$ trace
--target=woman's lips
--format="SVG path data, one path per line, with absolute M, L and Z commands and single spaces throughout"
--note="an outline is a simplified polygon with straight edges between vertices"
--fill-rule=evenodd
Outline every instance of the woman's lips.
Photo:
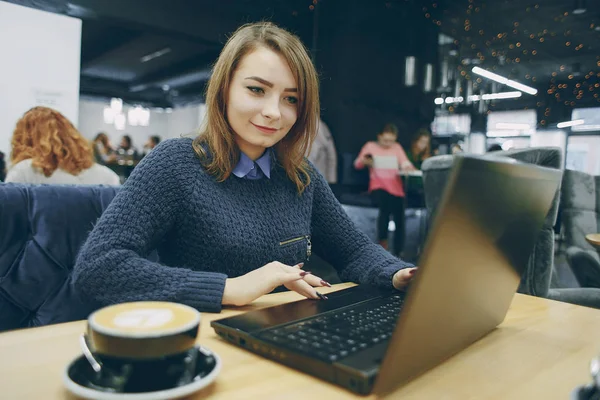
M 262 132 L 266 133 L 271 134 L 275 133 L 278 129 L 273 128 L 269 128 L 252 123 L 250 123 L 254 126 L 259 130 Z

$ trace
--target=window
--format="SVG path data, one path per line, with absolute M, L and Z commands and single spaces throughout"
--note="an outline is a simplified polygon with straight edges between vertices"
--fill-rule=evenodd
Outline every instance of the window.
M 583 172 L 593 175 L 600 175 L 600 136 L 594 135 L 595 136 L 580 135 L 578 136 L 570 136 L 568 140 L 566 160 L 566 168 Z
M 530 136 L 535 133 L 537 123 L 535 110 L 519 110 L 517 111 L 508 111 L 492 112 L 488 115 L 487 124 L 487 137 L 494 137 Z
M 469 114 L 451 114 L 449 115 L 437 115 L 432 123 L 431 128 L 433 135 L 442 135 L 463 134 L 467 135 L 470 133 L 471 117 Z
M 584 120 L 584 124 L 574 126 L 571 128 L 573 132 L 598 131 L 600 131 L 600 106 L 595 108 L 584 108 L 574 109 L 572 113 L 572 120 L 576 120 L 580 119 Z

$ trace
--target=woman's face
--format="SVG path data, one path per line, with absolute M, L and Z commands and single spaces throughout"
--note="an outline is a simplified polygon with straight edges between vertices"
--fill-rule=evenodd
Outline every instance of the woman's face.
M 425 135 L 423 136 L 422 136 L 416 141 L 415 146 L 418 152 L 422 152 L 426 150 L 426 149 L 429 144 L 429 137 Z
M 451 151 L 452 154 L 457 154 L 462 152 L 462 148 L 456 145 L 454 146 L 452 146 Z
M 389 148 L 396 143 L 397 137 L 397 135 L 391 132 L 383 132 L 378 135 L 378 141 L 377 141 L 379 145 L 385 148 Z
M 266 149 L 273 146 L 285 137 L 297 120 L 298 108 L 298 101 L 297 84 L 287 62 L 278 54 L 266 48 L 261 47 L 243 57 L 232 78 L 228 95 L 228 99 L 226 108 L 228 121 L 236 135 L 235 139 L 242 152 L 252 159 L 258 159 Z

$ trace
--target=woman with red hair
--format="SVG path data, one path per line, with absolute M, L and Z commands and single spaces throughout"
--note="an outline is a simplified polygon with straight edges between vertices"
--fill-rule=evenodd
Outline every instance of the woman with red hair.
M 57 111 L 46 107 L 35 107 L 26 112 L 18 122 L 14 131 L 11 143 L 12 147 L 11 160 L 12 165 L 6 177 L 6 182 L 14 182 L 36 184 L 97 184 L 118 185 L 120 181 L 118 175 L 106 167 L 94 163 L 93 152 L 91 145 L 80 133 L 67 118 Z

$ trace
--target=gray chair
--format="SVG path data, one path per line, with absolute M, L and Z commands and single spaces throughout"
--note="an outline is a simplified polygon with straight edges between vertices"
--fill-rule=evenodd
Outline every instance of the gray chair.
M 567 249 L 566 254 L 568 262 L 581 287 L 591 287 L 600 288 L 600 253 L 584 239 L 587 234 L 600 232 L 600 176 L 594 176 L 578 171 L 567 170 L 564 172 L 561 193 L 561 215 L 564 245 Z
M 554 245 L 554 232 L 553 228 L 556 222 L 560 197 L 557 193 L 529 260 L 528 266 L 523 273 L 518 291 L 522 293 L 576 304 L 600 308 L 600 289 L 568 288 L 550 288 L 553 269 Z M 443 193 L 453 162 L 453 156 L 449 155 L 432 157 L 422 164 L 426 204 L 430 215 L 435 218 L 435 212 Z M 523 162 L 550 168 L 562 168 L 561 150 L 557 148 L 528 148 L 488 153 L 482 157 L 488 158 L 505 157 L 512 158 Z

